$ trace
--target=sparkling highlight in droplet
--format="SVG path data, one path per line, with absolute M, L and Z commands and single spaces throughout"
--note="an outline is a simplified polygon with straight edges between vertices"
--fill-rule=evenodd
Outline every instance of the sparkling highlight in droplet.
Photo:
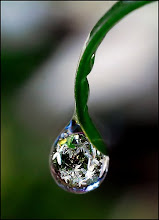
M 108 170 L 109 162 L 109 157 L 105 155 L 100 152 L 90 143 L 77 122 L 73 118 L 65 128 L 56 140 L 51 150 L 50 156 L 49 160 L 50 164 L 51 173 L 57 184 L 62 188 L 70 192 L 77 193 L 85 193 L 95 189 L 99 186 L 104 179 Z

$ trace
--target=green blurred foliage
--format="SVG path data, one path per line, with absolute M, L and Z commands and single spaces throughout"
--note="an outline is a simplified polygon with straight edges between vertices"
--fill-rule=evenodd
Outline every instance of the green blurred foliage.
M 115 190 L 109 183 L 105 183 L 98 189 L 90 193 L 83 195 L 75 195 L 64 191 L 57 186 L 53 180 L 50 173 L 48 160 L 50 150 L 53 140 L 51 141 L 46 137 L 42 137 L 30 131 L 23 125 L 19 122 L 15 115 L 13 108 L 13 100 L 14 92 L 24 84 L 26 80 L 30 78 L 38 67 L 46 60 L 50 53 L 54 52 L 58 45 L 52 44 L 48 42 L 41 48 L 35 51 L 19 52 L 13 52 L 2 51 L 1 63 L 2 67 L 1 81 L 2 89 L 1 102 L 2 106 L 1 113 L 2 118 L 1 125 L 1 147 L 2 158 L 1 165 L 2 176 L 1 187 L 1 199 L 2 203 L 1 210 L 1 215 L 2 219 L 52 219 L 61 218 L 65 219 L 80 218 L 106 218 L 109 214 L 114 204 L 118 197 L 119 191 Z
M 5 95 L 8 94 L 18 87 L 27 79 L 32 75 L 34 71 L 49 55 L 55 47 L 56 44 L 53 41 L 52 45 L 50 41 L 46 44 L 42 45 L 42 47 L 33 50 L 28 50 L 24 51 L 22 50 L 16 51 L 18 50 L 12 51 L 2 50 L 1 55 L 1 90 L 2 94 L 5 93 Z
M 106 218 L 110 212 L 113 205 L 117 199 L 119 194 L 119 191 L 109 184 L 105 182 L 103 185 L 93 192 L 83 195 L 75 195 L 64 191 L 57 186 L 53 180 L 50 174 L 48 162 L 48 158 L 51 144 L 47 139 L 32 135 L 29 131 L 23 128 L 15 119 L 12 110 L 8 107 L 11 106 L 7 103 L 4 104 L 4 100 L 3 99 L 2 114 L 2 181 L 1 189 L 2 195 L 2 219 L 27 219 L 25 218 L 33 219 L 40 218 L 38 219 L 73 218 Z M 105 183 L 107 186 L 103 187 Z

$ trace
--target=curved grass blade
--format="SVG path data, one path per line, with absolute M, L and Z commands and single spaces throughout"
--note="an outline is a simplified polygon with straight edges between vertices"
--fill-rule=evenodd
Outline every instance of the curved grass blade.
M 89 115 L 88 110 L 87 104 L 89 92 L 89 85 L 87 80 L 87 76 L 90 72 L 92 68 L 94 63 L 95 53 L 100 44 L 105 36 L 112 27 L 123 18 L 128 14 L 136 9 L 154 1 L 119 1 L 107 12 L 104 15 L 97 23 L 92 30 L 85 44 L 85 47 L 82 54 L 78 65 L 75 82 L 75 99 L 76 115 L 77 119 L 81 126 L 85 134 L 89 140 L 96 148 L 98 150 L 107 155 L 107 150 L 106 145 L 103 140 L 100 134 L 93 123 Z

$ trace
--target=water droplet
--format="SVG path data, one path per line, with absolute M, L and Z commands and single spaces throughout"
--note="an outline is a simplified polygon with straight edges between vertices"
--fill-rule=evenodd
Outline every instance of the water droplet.
M 90 60 L 90 64 L 91 68 L 93 67 L 95 58 L 95 54 L 93 53 Z
M 87 62 L 89 62 L 87 68 L 88 68 L 86 74 L 87 75 L 90 73 L 93 67 L 95 59 L 95 54 L 93 53 L 89 61 Z
M 85 193 L 90 191 L 98 187 L 104 179 L 108 170 L 109 162 L 109 157 L 103 154 L 96 149 L 88 140 L 77 121 L 73 118 L 58 137 L 55 142 L 51 149 L 50 158 L 49 158 L 51 173 L 54 179 L 59 186 L 65 190 L 75 193 Z

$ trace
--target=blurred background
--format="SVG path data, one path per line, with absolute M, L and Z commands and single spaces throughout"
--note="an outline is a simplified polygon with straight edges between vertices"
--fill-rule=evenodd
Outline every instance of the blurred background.
M 76 195 L 64 191 L 56 185 L 50 174 L 48 160 L 51 146 L 59 133 L 71 118 L 74 110 L 74 81 L 77 64 L 84 43 L 93 26 L 104 13 L 113 5 L 116 1 L 74 1 L 1 1 L 1 62 L 2 66 L 1 79 L 1 175 L 1 218 L 6 219 L 94 219 L 158 219 L 158 213 L 158 146 L 157 142 L 158 92 L 158 2 L 151 3 L 133 12 L 117 24 L 107 35 L 97 51 L 94 68 L 88 78 L 90 85 L 89 111 L 95 123 L 109 147 L 110 165 L 106 179 L 98 189 L 83 195 Z

